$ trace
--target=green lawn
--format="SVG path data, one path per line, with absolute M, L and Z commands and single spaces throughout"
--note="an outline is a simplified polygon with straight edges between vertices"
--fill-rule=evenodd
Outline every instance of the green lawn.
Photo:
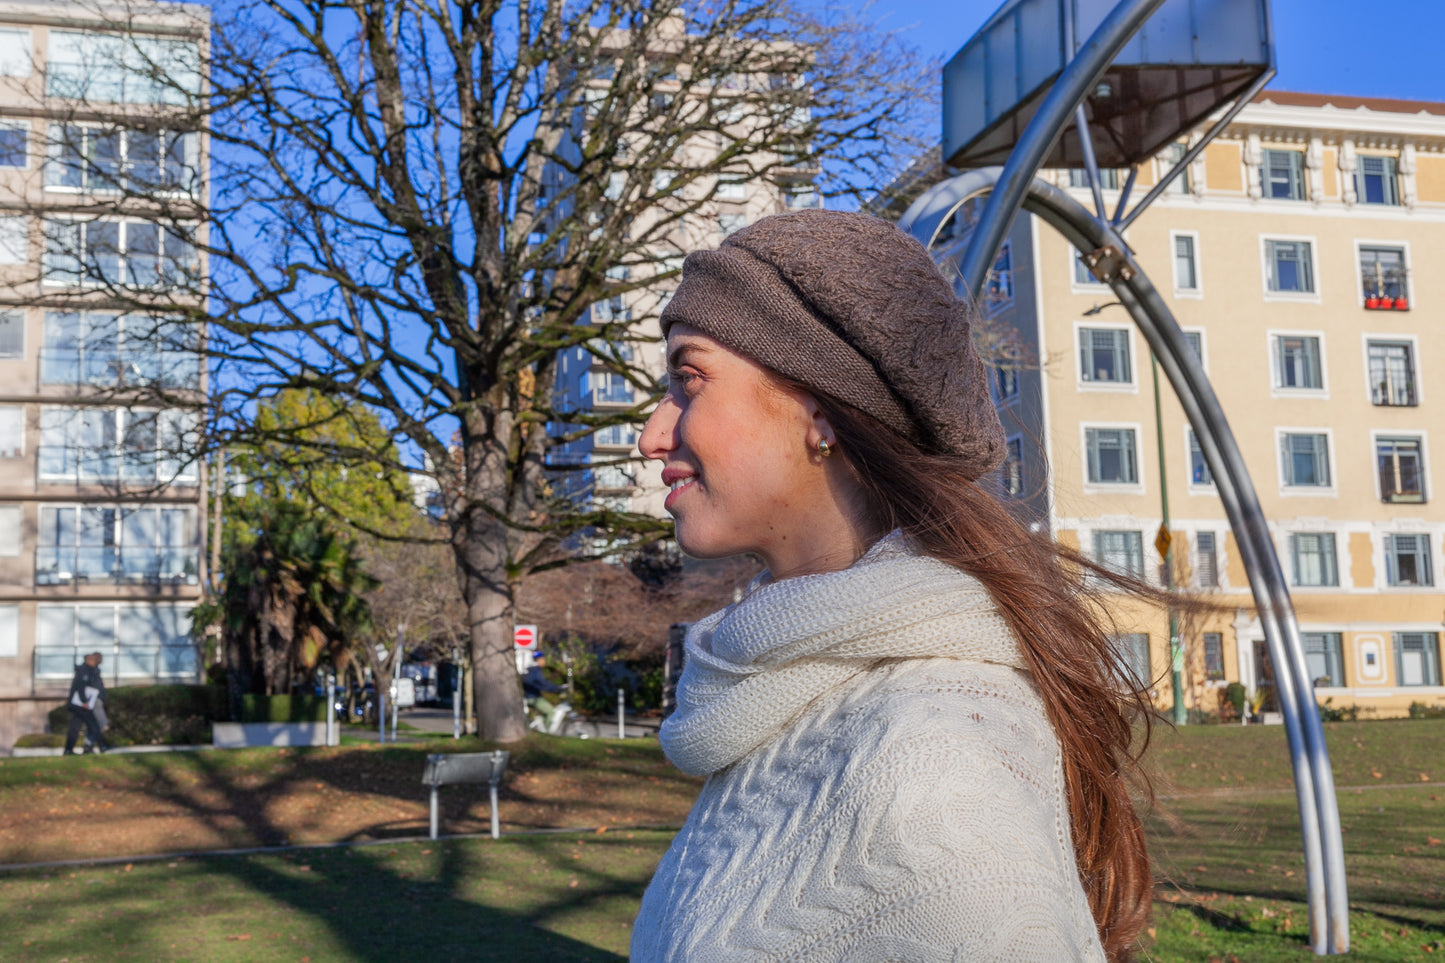
M 0 872 L 0 916 L 8 922 L 0 956 L 7 960 L 233 960 L 362 961 L 453 957 L 534 960 L 622 960 L 640 893 L 670 837 L 666 832 L 615 831 L 604 833 L 396 843 L 240 857 L 220 856 L 96 868 Z M 1163 961 L 1266 963 L 1309 959 L 1300 838 L 1281 727 L 1212 727 L 1158 732 L 1150 754 L 1158 800 L 1146 819 L 1160 884 L 1155 914 L 1140 958 Z M 1352 960 L 1445 960 L 1445 743 L 1445 720 L 1332 724 L 1326 727 L 1336 771 L 1351 887 Z M 618 761 L 604 746 L 555 742 L 526 749 L 523 758 L 539 772 L 548 767 L 580 771 Z M 27 759 L 24 771 L 0 765 L 0 786 L 34 786 L 40 774 Z M 265 753 L 236 753 L 228 764 L 247 771 L 265 770 Z M 655 743 L 627 746 L 629 765 L 648 771 L 633 753 L 656 754 Z M 46 770 L 47 783 L 67 778 L 59 768 Z M 369 765 L 393 757 L 372 750 Z

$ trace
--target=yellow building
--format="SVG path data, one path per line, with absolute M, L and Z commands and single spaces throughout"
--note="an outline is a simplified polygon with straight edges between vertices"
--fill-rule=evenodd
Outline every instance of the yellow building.
M 1243 451 L 1289 581 L 1319 699 L 1360 708 L 1363 716 L 1402 716 L 1412 703 L 1445 704 L 1441 675 L 1442 551 L 1445 517 L 1433 501 L 1432 442 L 1445 436 L 1434 394 L 1445 392 L 1444 271 L 1434 263 L 1445 256 L 1445 105 L 1266 91 L 1128 231 L 1127 241 L 1196 346 Z M 1024 215 L 1014 227 L 986 302 L 995 330 L 1013 328 L 1022 340 L 1023 364 L 999 371 L 999 396 L 1014 455 L 1003 484 L 1063 541 L 1109 563 L 1157 579 L 1160 560 L 1154 545 L 1166 485 L 1178 579 L 1226 608 L 1223 614 L 1196 617 L 1185 624 L 1187 699 L 1213 712 L 1228 681 L 1266 689 L 1272 674 L 1246 576 L 1219 499 L 1167 379 L 1162 384 L 1162 474 L 1149 350 L 1107 287 L 1092 278 L 1066 242 L 1038 219 Z M 1123 657 L 1153 678 L 1160 705 L 1170 703 L 1167 619 L 1162 612 L 1125 608 L 1119 615 Z M 1048 173 L 1092 208 L 1079 172 Z M 1169 167 L 1170 157 L 1140 170 L 1136 198 Z M 1106 172 L 1105 199 L 1117 203 L 1115 172 Z

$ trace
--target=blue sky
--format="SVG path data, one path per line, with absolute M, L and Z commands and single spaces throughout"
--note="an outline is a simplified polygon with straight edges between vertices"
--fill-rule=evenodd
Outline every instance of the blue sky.
M 1434 0 L 1271 0 L 1279 73 L 1271 85 L 1273 89 L 1419 100 L 1445 101 L 1445 72 L 1441 68 L 1441 44 L 1445 37 L 1445 2 Z M 926 54 L 947 57 L 960 47 L 1000 4 L 1002 0 L 877 0 L 867 11 L 889 28 L 905 30 L 905 38 Z

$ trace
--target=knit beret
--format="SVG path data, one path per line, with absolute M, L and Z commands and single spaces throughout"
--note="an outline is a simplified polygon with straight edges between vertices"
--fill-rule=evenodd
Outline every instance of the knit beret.
M 959 457 L 967 476 L 976 479 L 1000 465 L 1005 455 L 1005 436 L 988 390 L 986 371 L 973 342 L 970 307 L 956 295 L 921 243 L 884 220 L 855 212 L 806 210 L 768 216 L 730 235 L 717 250 L 692 252 L 684 261 L 682 281 L 660 316 L 664 337 L 673 324 L 683 322 L 784 376 L 863 411 L 930 452 Z

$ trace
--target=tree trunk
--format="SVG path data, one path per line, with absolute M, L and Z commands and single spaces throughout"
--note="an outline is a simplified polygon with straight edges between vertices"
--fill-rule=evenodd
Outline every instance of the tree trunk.
M 480 512 L 474 512 L 457 549 L 462 587 L 467 613 L 477 734 L 484 740 L 511 742 L 525 738 L 527 729 L 514 653 L 513 629 L 514 601 L 507 563 L 507 532 L 502 526 Z

